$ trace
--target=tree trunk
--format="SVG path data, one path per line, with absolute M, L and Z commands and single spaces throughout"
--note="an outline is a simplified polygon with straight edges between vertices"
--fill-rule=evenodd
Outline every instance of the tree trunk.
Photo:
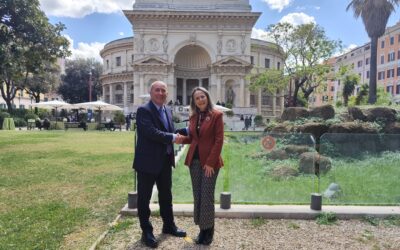
M 343 98 L 344 102 L 344 106 L 347 107 L 348 105 L 348 95 L 344 95 Z
M 369 89 L 369 96 L 368 103 L 372 104 L 376 103 L 377 95 L 376 97 L 377 89 L 377 49 L 378 37 L 372 37 L 371 40 L 371 47 L 370 66 L 370 70 Z

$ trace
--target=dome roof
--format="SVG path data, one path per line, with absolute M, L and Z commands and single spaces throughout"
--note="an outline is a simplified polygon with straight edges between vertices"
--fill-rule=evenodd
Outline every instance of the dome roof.
M 189 45 L 184 47 L 179 50 L 175 57 L 175 63 L 179 68 L 194 69 L 203 69 L 207 68 L 207 66 L 211 64 L 211 59 L 206 50 L 199 46 L 193 45 Z

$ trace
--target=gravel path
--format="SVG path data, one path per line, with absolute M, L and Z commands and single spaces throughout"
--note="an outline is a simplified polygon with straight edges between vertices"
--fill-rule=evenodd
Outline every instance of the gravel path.
M 288 220 L 238 219 L 216 219 L 214 242 L 209 247 L 196 245 L 181 238 L 177 238 L 161 234 L 161 229 L 162 223 L 159 217 L 152 216 L 152 221 L 154 228 L 154 233 L 159 242 L 159 249 L 222 249 L 226 250 L 237 249 L 322 249 L 400 249 L 400 230 L 399 221 L 396 219 L 396 225 L 387 221 L 379 221 L 379 225 L 375 226 L 366 221 L 358 220 L 342 220 L 338 221 L 333 225 L 319 225 L 313 220 Z M 140 241 L 141 232 L 136 218 L 127 217 L 122 219 L 116 229 L 111 231 L 98 248 L 99 249 L 147 249 Z M 198 227 L 194 225 L 191 217 L 175 217 L 176 224 L 187 231 L 189 237 L 194 238 L 198 235 Z

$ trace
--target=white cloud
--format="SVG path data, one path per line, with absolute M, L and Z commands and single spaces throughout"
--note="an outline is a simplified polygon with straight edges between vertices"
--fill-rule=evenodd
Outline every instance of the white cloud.
M 93 58 L 97 61 L 102 62 L 102 59 L 100 55 L 100 51 L 104 48 L 105 43 L 94 42 L 89 44 L 87 43 L 79 42 L 77 48 L 74 48 L 74 42 L 72 38 L 67 35 L 63 35 L 69 40 L 70 44 L 69 50 L 73 53 L 72 54 L 69 58 L 70 59 L 85 58 Z
M 251 38 L 263 40 L 271 42 L 273 42 L 273 39 L 270 37 L 269 32 L 262 29 L 253 28 L 252 31 Z
M 275 9 L 279 11 L 280 13 L 285 7 L 289 6 L 292 1 L 293 0 L 262 0 L 267 3 L 271 9 Z
M 310 16 L 302 12 L 294 12 L 296 13 L 291 13 L 281 18 L 282 19 L 278 22 L 284 23 L 282 22 L 290 23 L 294 25 L 299 25 L 309 23 L 316 23 L 315 18 L 312 16 Z
M 322 8 L 319 6 L 315 6 L 316 11 L 317 10 L 320 10 Z
M 46 14 L 52 16 L 65 17 L 80 18 L 93 13 L 112 13 L 119 12 L 124 9 L 131 9 L 134 1 L 130 0 L 66 0 L 40 0 L 41 8 Z
M 120 32 L 118 33 L 120 36 L 124 36 L 124 32 Z
M 345 48 L 341 49 L 341 50 L 336 52 L 333 56 L 338 57 L 336 56 L 340 56 L 351 51 L 352 50 L 358 47 L 359 46 L 355 44 L 351 44 L 349 45 Z

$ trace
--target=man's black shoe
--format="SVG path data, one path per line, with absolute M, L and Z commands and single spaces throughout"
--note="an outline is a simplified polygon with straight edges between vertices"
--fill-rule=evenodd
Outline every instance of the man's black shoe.
M 168 234 L 172 235 L 176 237 L 186 237 L 186 232 L 178 228 L 174 225 L 175 226 L 167 227 L 163 227 L 162 233 L 164 234 Z
M 151 248 L 156 248 L 158 247 L 158 243 L 154 236 L 152 232 L 143 232 L 142 235 L 141 241 L 147 246 Z

